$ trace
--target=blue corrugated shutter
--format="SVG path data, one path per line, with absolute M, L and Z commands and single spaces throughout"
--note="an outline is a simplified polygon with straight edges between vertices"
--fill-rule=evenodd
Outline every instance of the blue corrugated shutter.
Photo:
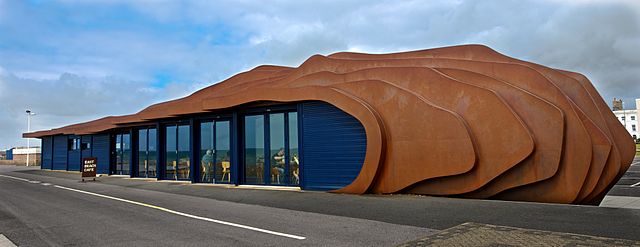
M 80 162 L 81 164 L 80 157 L 80 150 L 76 149 L 77 150 L 69 150 L 68 153 L 68 170 L 71 171 L 79 171 L 80 169 Z M 76 138 L 78 138 L 78 136 L 69 136 L 69 140 Z
M 92 152 L 91 156 L 96 157 L 98 162 L 97 167 L 97 173 L 102 174 L 109 174 L 110 156 L 110 139 L 108 134 L 102 134 L 100 135 L 93 135 Z
M 42 138 L 42 144 L 41 151 L 42 159 L 41 157 L 42 162 L 41 169 L 50 169 L 52 168 L 52 164 L 53 144 L 53 137 L 49 136 Z
M 9 160 L 13 160 L 13 148 L 6 151 L 6 159 Z
M 303 188 L 313 190 L 328 190 L 341 188 L 351 183 L 358 175 L 362 167 L 366 151 L 366 136 L 363 125 L 355 118 L 330 104 L 322 102 L 304 102 L 302 106 L 302 142 Z
M 67 153 L 68 137 L 63 135 L 59 135 L 61 136 L 54 136 L 53 139 L 53 163 L 52 165 L 54 170 L 66 170 L 67 168 Z

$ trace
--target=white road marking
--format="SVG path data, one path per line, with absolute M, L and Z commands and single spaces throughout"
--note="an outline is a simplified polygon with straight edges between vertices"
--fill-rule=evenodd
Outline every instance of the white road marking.
M 635 187 L 639 185 L 640 185 L 640 182 L 636 183 L 630 186 L 631 187 Z
M 22 178 L 10 176 L 0 174 L 0 177 L 4 177 L 13 179 L 22 181 L 27 182 L 31 181 L 30 180 Z
M 629 166 L 633 166 L 639 164 L 640 164 L 640 162 L 636 162 L 634 163 L 633 163 Z
M 0 234 L 0 246 L 3 247 L 16 247 L 16 245 L 12 242 L 5 236 L 2 234 Z
M 169 213 L 186 217 L 215 223 L 230 226 L 236 227 L 259 232 L 290 238 L 301 240 L 307 239 L 306 237 L 278 232 L 259 228 L 235 223 L 198 216 L 185 213 L 153 205 L 120 198 L 96 193 L 75 189 L 57 185 L 53 185 L 54 187 L 70 191 L 81 193 L 114 200 L 150 208 L 162 211 Z M 4 175 L 0 174 L 1 177 L 5 177 L 30 183 L 41 183 L 38 181 L 32 181 L 27 179 L 16 177 Z
M 295 239 L 302 240 L 306 239 L 306 237 L 283 233 L 278 232 L 259 228 L 240 224 L 219 220 L 198 216 L 185 213 L 157 206 L 139 202 L 129 200 L 106 195 L 70 188 L 57 185 L 54 185 L 54 187 L 67 190 L 90 195 L 119 201 L 137 205 L 150 208 L 155 209 L 169 213 L 191 218 L 226 225 L 246 229 L 260 232 L 275 235 L 291 238 Z
M 47 183 L 42 183 L 41 185 L 45 186 L 49 186 L 53 184 Z

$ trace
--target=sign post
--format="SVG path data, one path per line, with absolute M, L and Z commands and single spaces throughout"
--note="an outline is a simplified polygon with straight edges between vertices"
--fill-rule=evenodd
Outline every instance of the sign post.
M 82 178 L 82 182 L 84 182 L 85 178 L 92 178 L 94 182 L 96 177 L 97 162 L 97 158 L 95 157 L 90 157 L 88 158 L 83 158 L 81 174 Z

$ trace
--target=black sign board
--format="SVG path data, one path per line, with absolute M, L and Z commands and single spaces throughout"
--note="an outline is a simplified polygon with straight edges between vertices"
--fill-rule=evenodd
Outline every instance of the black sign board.
M 85 178 L 91 178 L 95 181 L 96 176 L 97 162 L 97 158 L 93 157 L 88 157 L 90 158 L 83 158 L 81 173 L 82 175 L 82 180 L 83 182 Z

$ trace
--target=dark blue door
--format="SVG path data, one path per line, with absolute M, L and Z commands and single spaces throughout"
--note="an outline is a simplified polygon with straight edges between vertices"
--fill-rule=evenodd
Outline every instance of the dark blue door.
M 41 169 L 51 169 L 52 167 L 53 143 L 53 137 L 49 136 L 42 138 L 42 146 L 41 153 L 42 157 L 41 158 L 42 162 Z
M 57 170 L 67 170 L 67 153 L 68 137 L 65 135 L 61 135 L 57 136 L 53 136 L 53 158 L 52 169 Z
M 366 151 L 366 136 L 364 128 L 357 119 L 337 108 L 327 103 L 316 101 L 302 103 L 301 107 L 302 133 L 302 146 L 301 159 L 303 170 L 302 177 L 304 189 L 319 190 L 328 190 L 341 188 L 351 183 L 358 175 L 362 167 Z
M 81 156 L 80 149 L 81 144 L 79 136 L 69 136 L 68 153 L 68 170 L 71 171 L 79 171 L 80 169 L 80 160 Z
M 80 140 L 82 142 L 80 145 L 80 154 L 81 154 L 80 159 L 82 162 L 82 159 L 92 157 L 91 154 L 91 147 L 93 144 L 91 140 L 91 136 L 89 135 L 85 135 L 81 137 Z M 82 164 L 82 163 L 83 162 L 79 163 Z
M 97 174 L 109 174 L 110 158 L 110 139 L 108 134 L 101 134 L 99 135 L 93 135 L 91 153 L 92 157 L 96 157 L 98 162 L 97 167 Z

